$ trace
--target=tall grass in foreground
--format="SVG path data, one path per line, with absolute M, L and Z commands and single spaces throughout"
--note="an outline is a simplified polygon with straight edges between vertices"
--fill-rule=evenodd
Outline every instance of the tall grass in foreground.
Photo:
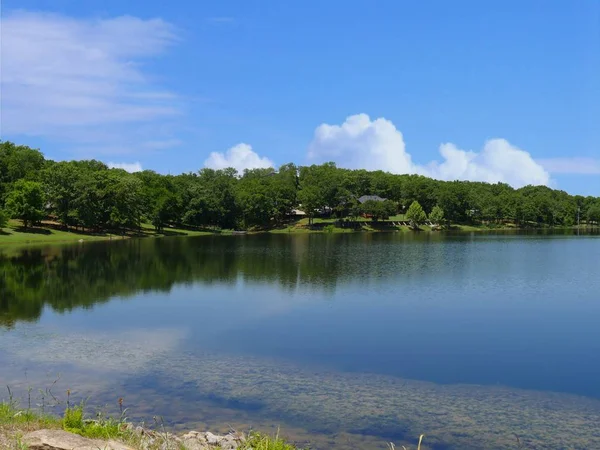
M 187 450 L 182 443 L 175 440 L 173 435 L 165 431 L 163 422 L 155 418 L 156 425 L 163 429 L 155 434 L 156 438 L 152 444 L 142 443 L 142 437 L 133 431 L 132 426 L 127 422 L 126 411 L 122 406 L 122 400 L 118 399 L 121 413 L 118 418 L 106 417 L 99 413 L 92 419 L 86 416 L 84 403 L 72 406 L 68 400 L 63 417 L 50 416 L 31 409 L 20 409 L 11 396 L 10 402 L 0 402 L 0 449 L 21 450 L 28 450 L 21 438 L 28 432 L 43 429 L 60 429 L 92 439 L 111 440 L 120 441 L 136 449 L 153 450 L 161 450 L 166 448 L 172 450 Z M 296 447 L 282 439 L 279 435 L 271 436 L 252 431 L 241 445 L 238 450 L 296 450 Z
M 296 447 L 295 447 L 279 437 L 279 432 L 273 437 L 256 433 L 251 433 L 248 438 L 245 444 L 241 447 L 242 449 L 265 450 L 296 450 Z

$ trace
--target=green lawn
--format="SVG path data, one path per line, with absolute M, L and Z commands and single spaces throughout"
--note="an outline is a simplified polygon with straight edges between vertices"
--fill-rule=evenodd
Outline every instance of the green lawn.
M 192 236 L 212 234 L 210 230 L 192 230 L 172 228 L 167 228 L 160 233 L 157 233 L 152 225 L 148 224 L 142 224 L 141 233 L 132 231 L 124 234 L 104 233 L 94 234 L 71 230 L 67 231 L 48 226 L 32 227 L 26 230 L 22 226 L 22 222 L 15 220 L 11 220 L 7 227 L 1 229 L 0 234 L 0 247 L 11 245 L 22 245 L 41 244 L 48 243 L 52 244 L 65 243 L 84 241 L 90 241 L 124 239 L 130 237 L 154 237 L 177 236 Z
M 108 234 L 101 234 L 97 235 L 84 233 L 80 232 L 59 230 L 47 227 L 32 227 L 27 230 L 23 229 L 20 221 L 11 220 L 7 227 L 1 229 L 0 234 L 0 246 L 7 245 L 20 245 L 25 244 L 48 243 L 76 242 L 81 240 L 85 241 L 98 240 L 105 240 L 117 238 L 116 236 Z

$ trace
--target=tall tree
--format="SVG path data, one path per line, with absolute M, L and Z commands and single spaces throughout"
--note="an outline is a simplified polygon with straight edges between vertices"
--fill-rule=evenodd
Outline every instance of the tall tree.
M 19 180 L 14 185 L 12 190 L 9 194 L 6 201 L 6 207 L 11 217 L 21 219 L 25 228 L 40 221 L 44 216 L 44 195 L 41 183 L 24 180 Z
M 410 222 L 412 228 L 418 228 L 420 224 L 424 223 L 427 217 L 421 205 L 417 201 L 413 201 L 408 210 L 406 214 L 406 217 Z
M 9 216 L 3 209 L 0 209 L 0 229 L 6 226 L 8 222 Z
M 373 200 L 367 200 L 361 205 L 360 209 L 362 214 L 369 216 L 375 221 L 388 219 L 392 215 L 396 214 L 396 204 L 390 200 L 379 201 Z
M 443 223 L 444 219 L 444 210 L 440 207 L 441 206 L 435 205 L 429 215 L 429 219 L 435 224 L 437 225 L 441 225 Z
M 596 225 L 600 224 L 600 202 L 589 207 L 587 211 L 587 218 L 588 222 L 595 222 Z
M 241 222 L 244 227 L 253 226 L 268 226 L 276 214 L 277 210 L 276 205 L 277 201 L 275 189 L 276 185 L 275 181 L 277 176 L 273 169 L 253 169 L 245 171 L 243 176 L 237 184 L 236 189 L 238 206 L 242 214 L 242 218 Z
M 57 162 L 59 163 L 49 164 L 44 171 L 43 178 L 46 194 L 51 209 L 56 215 L 60 223 L 67 228 L 70 224 L 74 224 L 76 219 L 74 215 L 75 203 L 77 196 L 76 186 L 81 173 L 81 170 L 72 162 Z
M 142 183 L 139 179 L 123 170 L 115 171 L 111 170 L 109 175 L 110 181 L 108 186 L 106 199 L 108 200 L 109 222 L 112 227 L 117 228 L 139 228 L 141 224 L 142 208 Z
M 44 157 L 40 151 L 21 145 L 15 145 L 14 143 L 6 141 L 0 141 L 0 206 L 15 181 L 22 179 L 26 179 L 34 181 L 39 181 L 40 172 L 44 165 Z

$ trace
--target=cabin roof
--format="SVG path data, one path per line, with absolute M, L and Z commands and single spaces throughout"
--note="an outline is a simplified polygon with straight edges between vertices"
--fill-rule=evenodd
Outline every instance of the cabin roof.
M 379 202 L 387 200 L 377 195 L 364 195 L 360 197 L 359 196 L 358 200 L 361 204 L 366 202 L 370 200 Z

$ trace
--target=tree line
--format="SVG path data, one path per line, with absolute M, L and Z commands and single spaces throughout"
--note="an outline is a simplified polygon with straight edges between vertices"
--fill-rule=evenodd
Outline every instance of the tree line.
M 104 163 L 94 160 L 56 162 L 45 158 L 39 150 L 9 142 L 0 142 L 0 226 L 5 226 L 8 218 L 20 219 L 26 228 L 48 219 L 55 220 L 66 228 L 73 227 L 96 231 L 136 229 L 146 222 L 152 223 L 158 231 L 170 226 L 203 227 L 227 229 L 269 228 L 286 223 L 296 208 L 306 213 L 310 221 L 322 215 L 348 220 L 364 215 L 378 221 L 405 212 L 408 219 L 417 224 L 427 219 L 435 223 L 514 223 L 520 226 L 571 226 L 579 222 L 600 224 L 600 197 L 573 195 L 543 186 L 526 186 L 517 190 L 507 184 L 460 181 L 440 181 L 417 175 L 397 175 L 382 171 L 352 170 L 337 167 L 334 163 L 306 166 L 286 164 L 276 169 L 252 169 L 239 173 L 234 169 L 215 170 L 207 168 L 178 175 L 163 175 L 151 170 L 129 173 L 121 169 L 111 169 Z M 364 195 L 377 196 L 384 200 L 358 201 Z

